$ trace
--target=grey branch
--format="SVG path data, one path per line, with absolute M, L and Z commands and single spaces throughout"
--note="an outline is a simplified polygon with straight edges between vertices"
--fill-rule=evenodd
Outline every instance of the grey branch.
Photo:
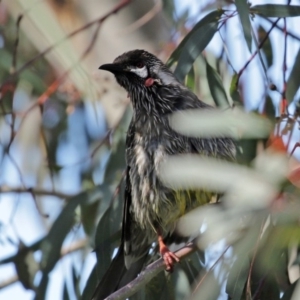
M 68 246 L 64 247 L 61 251 L 61 257 L 63 257 L 71 253 L 79 250 L 83 248 L 87 245 L 88 241 L 88 239 L 84 238 L 85 239 L 81 239 Z M 12 277 L 0 282 L 0 290 L 14 283 L 18 282 L 19 279 L 17 275 L 12 276 Z
M 59 198 L 66 199 L 75 196 L 75 194 L 68 194 L 61 192 L 41 189 L 31 188 L 12 188 L 8 186 L 1 186 L 0 189 L 0 194 L 7 193 L 28 193 L 40 196 L 54 196 Z
M 136 293 L 139 289 L 147 283 L 159 273 L 165 269 L 165 265 L 162 258 L 147 266 L 145 270 L 141 272 L 139 276 L 131 282 L 122 288 L 118 290 L 106 298 L 105 300 L 118 300 L 125 299 L 131 296 Z M 174 253 L 181 259 L 184 258 L 193 252 L 198 249 L 194 243 L 190 243 L 185 246 Z

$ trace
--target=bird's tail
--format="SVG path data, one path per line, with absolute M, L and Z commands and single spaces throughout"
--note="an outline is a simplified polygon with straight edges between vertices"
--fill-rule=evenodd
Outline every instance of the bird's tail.
M 145 255 L 131 265 L 129 269 L 126 268 L 124 258 L 124 250 L 122 246 L 120 246 L 117 255 L 113 259 L 108 269 L 98 284 L 92 297 L 92 300 L 102 300 L 104 299 L 117 290 L 121 288 L 133 280 L 141 271 L 143 267 L 145 261 L 146 255 Z

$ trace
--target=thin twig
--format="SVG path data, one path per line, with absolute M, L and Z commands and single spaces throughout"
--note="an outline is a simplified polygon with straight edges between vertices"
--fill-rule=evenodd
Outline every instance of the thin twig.
M 241 76 L 248 66 L 258 53 L 266 41 L 269 36 L 271 32 L 275 27 L 275 25 L 279 22 L 280 18 L 278 18 L 272 25 L 268 32 L 266 34 L 262 41 L 260 43 L 255 51 L 248 60 L 242 68 L 238 73 L 236 84 L 236 89 L 238 86 L 239 80 Z
M 281 103 L 280 108 L 280 114 L 286 114 L 287 112 L 287 104 L 286 93 L 287 83 L 286 79 L 287 63 L 287 27 L 286 18 L 284 18 L 284 25 L 283 29 L 284 39 L 284 47 L 283 64 L 282 68 L 283 74 L 283 86 Z M 290 4 L 290 0 L 288 0 L 287 3 L 288 6 Z
M 9 193 L 16 193 L 20 194 L 25 193 L 33 194 L 37 196 L 54 196 L 63 199 L 67 199 L 72 197 L 76 195 L 74 194 L 68 194 L 61 192 L 48 190 L 32 188 L 13 188 L 6 186 L 1 186 L 0 189 L 0 194 Z
M 70 33 L 65 37 L 61 40 L 54 44 L 50 46 L 43 51 L 27 62 L 9 77 L 1 86 L 1 87 L 9 81 L 14 77 L 18 75 L 35 62 L 39 59 L 43 57 L 63 42 L 73 37 L 79 33 L 89 28 L 95 24 L 100 23 L 100 24 L 104 22 L 108 17 L 118 12 L 118 11 L 132 2 L 132 0 L 122 0 L 109 12 L 103 16 L 92 21 L 86 24 Z
M 276 29 L 279 29 L 282 33 L 284 30 L 284 28 L 283 28 L 276 23 L 269 19 L 265 17 L 263 17 L 264 19 L 270 23 L 275 26 Z M 298 41 L 300 41 L 300 36 L 297 35 L 291 32 L 288 32 L 287 30 L 287 35 Z
M 71 253 L 79 250 L 83 248 L 88 244 L 88 240 L 86 238 L 84 239 L 78 240 L 70 245 L 65 247 L 61 250 L 61 254 L 60 256 L 61 258 Z M 0 283 L 0 290 L 12 284 L 17 282 L 19 279 L 17 275 L 15 275 L 10 278 L 5 280 Z
M 131 24 L 126 28 L 125 28 L 119 32 L 119 35 L 129 34 L 136 30 L 144 25 L 157 15 L 162 9 L 163 5 L 162 0 L 156 0 L 156 2 L 152 8 L 145 14 L 140 18 Z
M 76 34 L 82 30 L 89 28 L 92 25 L 97 23 L 98 25 L 93 35 L 90 43 L 86 49 L 81 56 L 78 62 L 72 66 L 67 70 L 49 86 L 43 94 L 38 98 L 36 102 L 31 105 L 24 114 L 19 126 L 20 128 L 30 111 L 31 111 L 36 107 L 44 104 L 47 100 L 58 88 L 72 70 L 79 62 L 81 62 L 92 49 L 94 45 L 101 25 L 108 17 L 117 12 L 123 7 L 131 2 L 131 0 L 123 0 L 117 5 L 111 11 L 101 18 L 96 20 L 89 23 L 77 30 L 68 35 L 67 37 L 70 37 Z M 16 135 L 14 135 L 10 142 L 11 145 Z
M 195 295 L 196 291 L 197 291 L 204 281 L 204 280 L 211 271 L 212 273 L 212 271 L 219 262 L 223 257 L 228 250 L 231 246 L 230 245 L 226 247 L 226 248 L 215 262 L 210 268 L 204 275 L 205 276 L 202 276 L 194 290 L 192 294 L 193 295 Z
M 14 46 L 13 52 L 12 67 L 11 72 L 14 73 L 16 69 L 17 59 L 17 52 L 19 41 L 20 24 L 21 21 L 23 17 L 22 13 L 21 15 L 19 15 L 17 19 L 16 26 L 17 31 L 16 34 L 16 38 Z
M 247 279 L 246 290 L 246 298 L 247 300 L 251 300 L 252 299 L 251 288 L 251 278 L 254 265 L 255 260 L 259 246 L 259 244 L 261 237 L 263 233 L 263 231 L 265 224 L 266 221 L 262 222 L 259 235 L 256 241 L 255 248 L 254 246 L 254 251 L 251 259 L 250 266 Z
M 140 275 L 131 282 L 122 288 L 110 295 L 104 300 L 118 300 L 125 299 L 136 293 L 137 291 L 159 273 L 165 269 L 165 264 L 162 258 L 161 258 L 149 265 L 144 271 L 140 273 Z M 187 256 L 198 249 L 194 243 L 190 243 L 182 248 L 175 252 L 176 256 L 181 259 Z

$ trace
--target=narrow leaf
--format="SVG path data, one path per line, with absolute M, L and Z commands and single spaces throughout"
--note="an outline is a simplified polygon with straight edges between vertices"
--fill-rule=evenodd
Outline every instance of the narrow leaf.
M 270 17 L 293 17 L 300 16 L 300 6 L 289 5 L 271 4 L 266 4 L 264 5 L 257 5 L 250 8 L 250 12 L 254 14 L 265 15 L 263 16 Z
M 248 274 L 250 265 L 249 259 L 246 255 L 242 255 L 242 254 L 238 256 L 238 257 L 231 268 L 228 278 L 227 282 L 226 291 L 232 300 L 240 300 L 244 289 Z
M 114 148 L 110 156 L 109 161 L 106 167 L 104 178 L 104 182 L 107 184 L 115 181 L 117 177 L 118 172 L 120 176 L 125 167 L 125 154 L 124 156 L 125 150 L 125 141 L 122 139 L 120 139 L 117 144 L 115 150 Z
M 265 55 L 265 57 L 267 62 L 267 66 L 270 67 L 273 63 L 273 59 L 272 46 L 269 38 L 268 36 L 265 42 L 264 42 L 262 50 Z M 262 26 L 259 26 L 258 31 L 258 41 L 261 42 L 266 37 L 267 33 Z
M 67 284 L 65 281 L 63 289 L 63 300 L 70 300 L 69 292 L 68 291 Z
M 190 90 L 195 92 L 195 71 L 193 67 L 192 67 L 189 72 L 186 76 L 185 80 L 185 84 Z
M 251 32 L 251 24 L 249 16 L 249 7 L 247 1 L 248 0 L 236 0 L 235 2 L 242 26 L 244 35 L 249 51 L 251 52 L 252 37 Z
M 81 299 L 82 300 L 90 300 L 92 297 L 98 280 L 97 276 L 97 272 L 96 265 L 95 265 L 87 281 L 82 294 Z
M 268 96 L 267 95 L 265 102 L 264 109 L 264 113 L 268 118 L 273 119 L 274 119 L 276 115 L 276 111 L 273 103 L 271 98 Z
M 294 62 L 294 64 L 291 72 L 287 82 L 287 86 L 286 97 L 289 103 L 292 102 L 299 88 L 300 84 L 300 48 Z
M 193 64 L 196 59 L 210 42 L 218 28 L 218 23 L 209 23 L 200 28 L 194 32 L 183 48 L 179 58 L 177 66 L 174 73 L 177 78 L 181 81 L 183 81 L 184 77 L 190 70 Z
M 238 80 L 238 75 L 239 74 L 235 73 L 232 78 L 230 86 L 230 95 L 232 99 L 235 104 L 239 104 L 241 103 L 238 88 L 238 84 L 237 86 Z
M 53 268 L 60 257 L 61 249 L 62 244 L 66 236 L 70 231 L 74 223 L 74 212 L 78 205 L 89 202 L 90 199 L 94 197 L 101 197 L 99 196 L 102 192 L 103 188 L 102 184 L 92 190 L 86 191 L 79 194 L 69 199 L 69 201 L 53 224 L 46 238 L 42 241 L 41 248 L 42 252 L 41 267 L 42 272 L 43 271 L 44 275 L 49 273 Z
M 84 230 L 87 235 L 91 235 L 94 232 L 95 228 L 95 221 L 97 217 L 99 202 L 97 201 L 89 204 L 87 204 L 85 203 L 81 205 L 81 220 L 83 227 Z
M 206 62 L 206 66 L 207 78 L 211 94 L 217 106 L 224 109 L 224 108 L 228 108 L 230 105 L 229 101 L 226 94 L 225 90 L 223 86 L 221 78 L 217 71 L 212 68 L 208 62 Z
M 210 23 L 217 22 L 221 16 L 225 11 L 223 10 L 216 10 L 208 14 L 197 23 L 192 30 L 188 33 L 175 50 L 170 57 L 167 63 L 168 66 L 172 65 L 174 62 L 178 61 L 179 58 L 182 51 L 186 44 L 192 36 L 197 30 L 205 25 Z
M 60 253 L 62 244 L 66 236 L 71 229 L 74 222 L 74 212 L 77 206 L 81 203 L 87 201 L 87 196 L 86 192 L 84 192 L 70 199 L 68 203 L 64 208 L 52 226 L 48 235 L 42 243 L 41 248 L 42 251 L 41 268 L 43 272 L 48 273 L 52 270 L 54 266 L 60 257 Z

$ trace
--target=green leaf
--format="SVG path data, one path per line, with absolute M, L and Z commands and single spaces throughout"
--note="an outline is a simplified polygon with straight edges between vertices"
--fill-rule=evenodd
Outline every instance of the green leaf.
M 97 274 L 96 264 L 91 272 L 89 277 L 84 288 L 81 298 L 81 300 L 90 300 L 92 297 L 96 286 L 98 281 Z
M 185 84 L 191 91 L 195 91 L 195 71 L 193 67 L 192 67 L 187 75 L 186 74 L 185 80 Z
M 78 205 L 88 201 L 88 192 L 83 192 L 71 198 L 67 204 L 63 209 L 58 217 L 53 224 L 46 238 L 42 243 L 41 247 L 42 253 L 41 266 L 41 270 L 45 273 L 49 273 L 53 268 L 60 257 L 61 247 L 64 240 L 67 235 L 71 229 L 74 223 L 74 212 Z M 98 188 L 94 189 L 98 191 Z
M 111 256 L 114 248 L 110 241 L 111 232 L 110 227 L 110 215 L 112 210 L 111 206 L 110 206 L 105 213 L 101 219 L 97 227 L 95 242 L 95 246 L 96 246 L 95 250 L 97 257 L 97 272 L 98 278 L 102 278 L 104 274 L 105 270 L 107 270 L 110 264 L 111 260 Z
M 241 103 L 239 94 L 238 89 L 238 75 L 239 74 L 235 73 L 232 78 L 230 86 L 230 95 L 235 105 L 240 105 Z
M 263 16 L 270 17 L 293 17 L 300 16 L 300 6 L 289 5 L 271 4 L 266 4 L 264 5 L 257 5 L 250 8 L 250 12 L 254 14 L 265 15 Z
M 183 299 L 188 299 L 190 298 L 191 290 L 191 285 L 192 283 L 188 280 L 188 276 L 187 275 L 188 271 L 184 271 L 181 266 L 176 266 L 176 267 L 173 274 L 172 275 L 172 281 L 174 288 L 175 298 L 176 300 Z M 181 264 L 185 263 L 182 259 Z
M 268 36 L 265 42 L 264 41 L 263 47 L 262 49 L 266 59 L 268 67 L 270 67 L 273 63 L 273 56 L 271 43 L 269 38 Z M 259 43 L 266 37 L 267 33 L 262 26 L 259 26 L 258 31 L 258 39 Z
M 13 58 L 12 57 L 12 53 L 9 51 L 3 48 L 1 48 L 0 51 L 0 58 L 1 56 L 0 65 L 1 69 L 4 69 L 8 71 L 10 70 Z
M 265 101 L 264 112 L 268 118 L 273 119 L 275 119 L 276 113 L 276 111 L 273 103 L 270 97 L 268 96 L 267 96 Z
M 248 0 L 236 0 L 235 2 L 242 26 L 244 35 L 249 51 L 251 52 L 252 39 L 251 30 L 251 24 L 249 16 L 249 7 L 247 1 Z
M 232 266 L 227 280 L 226 291 L 226 293 L 231 297 L 229 298 L 233 300 L 237 300 L 241 299 L 245 285 L 248 275 L 250 264 L 249 258 L 244 254 L 240 254 Z
M 45 300 L 46 292 L 48 284 L 49 278 L 48 274 L 44 274 L 46 275 L 43 275 L 41 281 L 39 282 L 38 289 L 35 290 L 37 291 L 34 300 Z
M 193 253 L 187 257 L 184 261 L 181 262 L 180 267 L 185 273 L 188 279 L 190 284 L 193 284 L 195 281 L 199 276 L 200 272 L 201 272 L 205 269 L 204 264 L 204 260 L 205 260 L 204 256 L 204 252 L 198 248 L 197 252 Z
M 125 143 L 124 139 L 119 139 L 119 140 L 116 146 L 113 150 L 111 154 L 105 170 L 104 181 L 106 184 L 110 184 L 116 180 L 116 178 L 120 178 L 120 176 L 125 168 L 126 163 L 125 162 Z
M 292 296 L 294 293 L 296 287 L 299 283 L 299 279 L 291 285 L 288 289 L 289 290 L 285 291 L 283 297 L 282 296 L 281 300 L 289 300 L 293 299 Z
M 188 40 L 185 44 L 183 48 L 179 57 L 178 63 L 174 72 L 175 76 L 181 81 L 183 81 L 184 77 L 190 70 L 193 64 L 196 59 L 206 47 L 213 37 L 218 27 L 218 23 L 210 23 L 204 25 L 195 31 Z
M 300 84 L 300 48 L 294 62 L 294 64 L 287 82 L 286 98 L 290 104 L 293 100 L 299 88 Z
M 44 274 L 49 273 L 53 268 L 60 257 L 61 247 L 64 240 L 66 236 L 70 231 L 74 223 L 75 217 L 75 210 L 77 206 L 86 202 L 89 202 L 91 198 L 96 197 L 97 199 L 102 192 L 103 188 L 104 187 L 100 185 L 92 190 L 86 191 L 79 194 L 69 199 L 68 203 L 63 209 L 58 217 L 53 224 L 46 238 L 42 242 L 41 246 L 42 254 L 41 265 L 41 269 Z
M 79 287 L 80 275 L 77 275 L 77 272 L 73 264 L 72 267 L 72 273 L 73 285 L 74 291 L 76 295 L 76 298 L 79 299 L 80 297 L 80 289 Z
M 170 280 L 170 276 L 166 276 L 164 272 L 161 272 L 156 276 L 146 285 L 145 290 L 145 299 L 155 299 L 159 300 L 168 299 L 172 300 L 175 299 L 174 290 L 174 286 L 173 288 L 172 283 Z
M 230 86 L 230 95 L 232 96 L 235 91 L 237 91 L 238 86 L 237 85 L 238 75 L 239 74 L 235 73 L 232 78 Z
M 81 206 L 81 220 L 84 230 L 87 235 L 91 235 L 95 229 L 95 221 L 97 217 L 98 208 L 99 204 L 99 201 L 95 201 L 94 203 L 88 204 L 83 203 Z
M 44 238 L 41 239 L 31 245 L 27 247 L 27 246 L 23 248 L 20 248 L 17 254 L 14 255 L 4 259 L 0 261 L 0 265 L 14 262 L 20 254 L 21 255 L 27 255 L 25 254 L 29 251 L 33 251 L 33 252 L 40 249 L 40 246 Z
M 37 74 L 29 69 L 25 69 L 20 75 L 20 78 L 28 82 L 32 85 L 33 89 L 33 92 L 38 95 L 43 93 L 46 89 L 46 85 L 39 74 Z
M 206 67 L 207 77 L 209 88 L 216 105 L 221 108 L 224 109 L 230 107 L 230 104 L 223 86 L 221 78 L 217 71 L 212 68 L 208 62 L 206 62 Z
M 243 139 L 237 142 L 238 145 L 237 158 L 236 158 L 239 163 L 249 165 L 253 160 L 256 156 L 257 148 L 257 140 L 255 139 Z
M 70 298 L 68 290 L 66 281 L 64 282 L 63 293 L 63 300 L 70 300 Z
M 19 250 L 17 255 L 14 260 L 15 267 L 20 281 L 25 289 L 30 289 L 34 290 L 34 284 L 33 284 L 35 276 L 39 269 L 39 265 L 35 260 L 33 255 L 33 251 L 32 251 L 24 245 L 21 243 L 19 246 Z
M 204 278 L 204 276 L 199 277 L 198 281 L 200 281 L 196 284 L 195 285 L 196 287 L 192 295 L 191 300 L 199 300 L 197 299 L 206 300 L 215 300 L 219 299 L 221 288 L 220 284 L 216 278 L 213 271 L 208 271 Z
M 205 25 L 211 23 L 217 22 L 225 11 L 223 10 L 216 10 L 214 11 L 213 11 L 208 14 L 197 23 L 193 28 L 185 37 L 171 55 L 167 63 L 166 62 L 167 66 L 170 66 L 178 60 L 182 51 L 186 44 L 196 31 Z
M 124 181 L 120 188 L 120 191 L 117 198 L 110 202 L 110 204 L 103 214 L 97 226 L 95 237 L 95 251 L 97 258 L 96 270 L 98 279 L 102 278 L 105 272 L 108 268 L 110 264 L 112 259 L 112 255 L 113 251 L 118 245 L 115 241 L 120 241 L 121 234 L 121 226 L 123 206 L 123 201 L 120 200 L 123 199 L 124 195 L 125 183 L 124 185 Z M 112 198 L 112 193 L 108 194 L 108 191 L 106 196 L 110 201 Z
M 6 115 L 4 114 L 11 113 L 13 110 L 13 99 L 16 86 L 16 82 L 8 82 L 3 85 L 0 91 L 1 92 L 0 109 L 0 113 Z

